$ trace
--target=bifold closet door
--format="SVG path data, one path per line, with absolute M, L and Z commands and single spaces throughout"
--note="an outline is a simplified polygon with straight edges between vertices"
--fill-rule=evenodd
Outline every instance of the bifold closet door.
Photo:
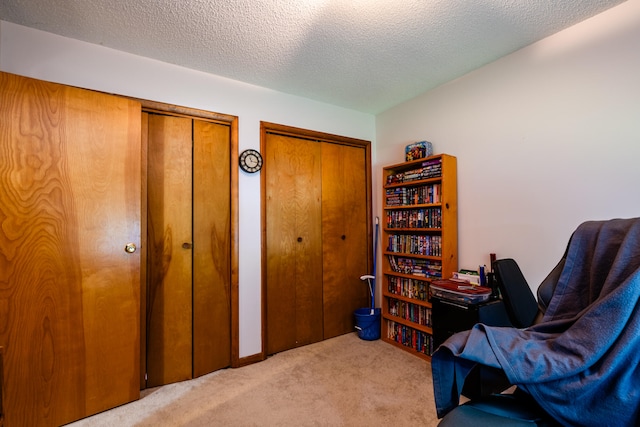
M 194 120 L 193 129 L 193 233 L 194 237 L 193 256 L 193 376 L 197 377 L 231 365 L 231 201 L 230 182 L 231 178 L 230 147 L 230 125 Z
M 140 245 L 141 153 L 140 138 L 141 108 L 138 102 L 96 92 L 0 73 L 0 276 L 0 347 L 4 347 L 3 402 L 4 426 L 59 426 L 139 398 L 140 294 Z
M 266 153 L 266 189 L 267 305 L 267 355 L 299 346 L 323 340 L 322 279 L 322 235 L 321 222 L 322 208 L 321 147 L 317 142 L 275 134 L 268 134 Z
M 192 183 L 192 119 L 186 118 L 143 113 L 148 116 L 148 174 L 147 193 L 148 229 L 147 274 L 148 280 L 147 299 L 147 387 L 153 387 L 192 378 Z
M 192 378 L 229 366 L 231 357 L 231 321 L 230 292 L 231 256 L 230 129 L 228 125 L 188 118 L 145 113 L 148 119 L 148 234 L 147 371 L 147 386 L 152 387 Z
M 368 270 L 369 245 L 368 241 L 367 190 L 366 158 L 365 148 L 331 143 L 322 143 L 322 198 L 323 286 L 324 338 L 326 339 L 354 331 L 354 311 L 358 308 L 369 307 L 369 292 L 367 283 L 360 280 L 359 276 L 372 273 Z

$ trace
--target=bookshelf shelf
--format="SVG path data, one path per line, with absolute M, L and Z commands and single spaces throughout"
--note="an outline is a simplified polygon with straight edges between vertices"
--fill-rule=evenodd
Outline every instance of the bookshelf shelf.
M 405 296 L 401 294 L 391 294 L 391 293 L 387 296 L 390 298 L 409 303 L 416 303 L 428 308 L 431 308 L 432 304 L 431 304 L 430 300 L 426 300 L 414 299 L 415 298 Z
M 427 281 L 429 280 L 429 278 L 424 276 L 419 276 L 408 273 L 386 271 L 382 272 L 388 276 L 398 277 L 403 278 Z M 394 254 L 392 255 L 396 255 L 398 254 Z
M 401 257 L 409 257 L 418 259 L 433 260 L 439 260 L 442 258 L 439 256 L 432 256 L 416 254 L 401 252 L 396 252 L 384 251 L 384 254 L 387 255 Z M 417 275 L 412 275 L 410 276 L 417 277 L 421 277 Z M 401 272 L 396 272 L 399 273 Z
M 420 208 L 425 208 L 434 207 L 436 208 L 441 206 L 441 203 L 424 203 L 424 204 L 402 205 L 389 205 L 384 207 L 385 211 L 392 210 L 402 210 L 407 209 L 405 210 Z
M 407 326 L 415 330 L 423 332 L 427 334 L 432 335 L 433 333 L 432 328 L 427 326 L 420 325 L 403 318 L 388 314 L 388 319 L 400 324 Z
M 440 178 L 430 178 L 428 179 L 427 179 L 411 181 L 395 183 L 390 183 L 386 185 L 386 188 L 393 188 L 407 186 L 405 185 L 410 184 L 413 186 L 418 186 L 420 185 L 438 183 L 440 180 Z M 417 162 L 413 162 L 406 162 L 412 164 L 413 164 Z M 418 165 L 419 164 L 421 163 L 417 161 Z M 398 166 L 400 165 L 395 165 Z
M 457 268 L 457 159 L 452 155 L 442 154 L 413 161 L 395 164 L 383 168 L 383 221 L 382 236 L 383 255 L 382 264 L 382 339 L 429 361 L 433 349 L 433 332 L 431 326 L 431 304 L 429 296 L 429 285 L 431 280 L 450 277 Z

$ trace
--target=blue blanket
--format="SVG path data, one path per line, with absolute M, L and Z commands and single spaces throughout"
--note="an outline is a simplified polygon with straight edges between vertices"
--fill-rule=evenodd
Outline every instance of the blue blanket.
M 502 369 L 511 383 L 530 394 L 551 416 L 564 425 L 579 426 L 640 426 L 640 218 L 585 222 L 574 232 L 567 250 L 565 264 L 542 322 L 525 329 L 494 327 L 477 324 L 471 330 L 456 334 L 439 347 L 432 357 L 433 382 L 437 413 L 440 418 L 458 405 L 464 379 L 475 363 Z

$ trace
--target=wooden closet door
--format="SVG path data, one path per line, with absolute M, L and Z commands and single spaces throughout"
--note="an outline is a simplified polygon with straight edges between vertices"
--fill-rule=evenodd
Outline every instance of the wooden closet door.
M 151 387 L 192 378 L 192 162 L 192 120 L 187 118 L 148 114 L 148 182 L 147 186 L 148 212 L 148 232 L 147 351 L 147 386 Z
M 354 311 L 358 308 L 369 306 L 369 292 L 367 284 L 358 278 L 362 275 L 371 273 L 368 269 L 369 248 L 368 235 L 366 155 L 365 148 L 329 143 L 322 143 L 322 197 L 323 285 L 324 339 L 354 331 Z
M 267 256 L 266 269 L 267 291 L 267 355 L 306 344 L 321 341 L 323 337 L 322 308 L 322 241 L 321 218 L 321 161 L 320 143 L 282 135 L 268 134 L 266 142 L 265 178 L 266 192 L 266 250 Z
M 126 99 L 7 74 L 0 73 L 0 239 L 0 346 L 4 347 L 4 426 L 54 426 L 61 425 L 139 398 L 140 252 L 127 253 L 124 246 L 130 243 L 140 246 L 140 199 L 141 189 L 140 104 Z
M 222 368 L 227 367 L 231 364 L 231 244 L 230 127 L 226 125 L 209 122 L 194 120 L 193 133 L 194 146 L 193 167 L 193 233 L 194 237 L 193 262 L 193 376 L 197 377 Z

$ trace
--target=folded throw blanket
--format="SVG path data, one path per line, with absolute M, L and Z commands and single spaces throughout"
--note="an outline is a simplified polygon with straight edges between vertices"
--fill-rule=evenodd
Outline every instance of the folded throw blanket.
M 494 327 L 478 324 L 470 330 L 456 334 L 439 347 L 432 357 L 433 382 L 437 413 L 440 418 L 458 405 L 464 379 L 472 367 L 478 363 L 503 370 L 510 382 L 527 392 L 554 418 L 563 425 L 582 426 L 639 426 L 640 420 L 640 218 L 584 222 L 575 231 L 568 246 L 565 264 L 542 322 L 525 329 Z

